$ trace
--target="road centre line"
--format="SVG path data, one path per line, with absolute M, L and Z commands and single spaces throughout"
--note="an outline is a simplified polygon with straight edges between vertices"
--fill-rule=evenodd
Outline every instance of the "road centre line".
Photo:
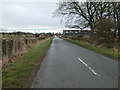
M 97 73 L 90 67 L 81 59 L 78 57 L 78 60 L 83 63 L 86 67 L 88 67 L 89 70 L 94 74 L 98 76 L 99 76 L 101 75 Z

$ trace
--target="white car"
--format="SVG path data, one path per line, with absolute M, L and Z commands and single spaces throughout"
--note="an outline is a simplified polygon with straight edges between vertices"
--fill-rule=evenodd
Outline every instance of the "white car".
M 61 38 L 63 36 L 58 36 Z

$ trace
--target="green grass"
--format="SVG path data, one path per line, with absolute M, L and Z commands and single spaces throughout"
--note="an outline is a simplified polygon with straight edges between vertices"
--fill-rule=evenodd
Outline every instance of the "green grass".
M 42 61 L 42 57 L 43 57 L 52 39 L 49 39 L 38 45 L 32 46 L 34 47 L 30 49 L 27 53 L 23 54 L 23 56 L 19 58 L 19 59 L 12 63 L 8 63 L 6 68 L 5 66 L 3 69 L 3 74 L 2 78 L 3 82 L 2 81 L 3 88 L 23 88 L 25 83 L 30 83 L 27 81 L 32 72 L 35 68 L 34 66 L 35 66 L 38 61 L 40 63 Z
M 73 43 L 75 44 L 83 47 L 96 52 L 106 56 L 112 58 L 116 60 L 118 60 L 119 57 L 120 59 L 120 53 L 118 54 L 119 53 L 106 48 L 102 48 L 94 46 L 84 41 L 73 40 L 69 38 L 63 38 L 63 39 Z

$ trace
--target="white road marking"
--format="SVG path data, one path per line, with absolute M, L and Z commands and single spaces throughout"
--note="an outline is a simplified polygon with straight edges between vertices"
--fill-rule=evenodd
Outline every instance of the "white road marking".
M 89 70 L 93 73 L 98 76 L 99 76 L 101 75 L 97 73 L 90 67 L 82 60 L 78 57 L 78 60 L 83 63 L 86 67 L 88 67 Z

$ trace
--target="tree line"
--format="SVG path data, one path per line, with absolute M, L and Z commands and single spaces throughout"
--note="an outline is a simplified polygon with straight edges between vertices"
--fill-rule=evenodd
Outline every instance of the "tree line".
M 91 32 L 90 39 L 90 43 L 93 43 L 97 41 L 97 45 L 105 43 L 104 44 L 108 47 L 113 47 L 112 44 L 120 42 L 119 39 L 120 41 L 120 2 L 102 2 L 104 1 L 98 2 L 92 2 L 89 0 L 88 0 L 85 2 L 80 2 L 76 0 L 70 0 L 67 2 L 60 2 L 59 1 L 58 6 L 55 12 L 55 16 L 59 16 L 63 17 L 65 21 L 66 27 L 73 28 L 78 28 L 82 30 L 83 29 L 89 27 Z

